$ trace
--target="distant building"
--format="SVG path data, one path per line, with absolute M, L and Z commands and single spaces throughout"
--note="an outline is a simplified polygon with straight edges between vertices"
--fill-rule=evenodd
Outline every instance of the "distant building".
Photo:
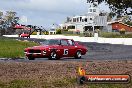
M 88 10 L 88 12 L 84 15 L 79 15 L 71 17 L 67 17 L 67 21 L 59 26 L 61 26 L 61 29 L 69 29 L 71 31 L 80 31 L 82 33 L 86 31 L 90 31 L 94 32 L 96 28 L 97 29 L 102 29 L 102 28 L 107 26 L 107 16 L 99 16 L 100 12 L 98 7 L 98 3 L 97 0 L 96 0 L 92 3 L 88 3 L 90 4 Z
M 114 22 L 109 22 L 108 24 L 109 28 L 108 26 L 109 31 L 113 32 L 117 32 L 121 30 L 121 29 L 125 29 L 126 32 L 132 32 L 132 26 L 125 24 L 121 22 L 116 21 Z
M 56 34 L 56 29 L 57 31 L 58 25 L 57 24 L 53 24 L 51 28 L 48 32 L 49 32 L 49 35 Z

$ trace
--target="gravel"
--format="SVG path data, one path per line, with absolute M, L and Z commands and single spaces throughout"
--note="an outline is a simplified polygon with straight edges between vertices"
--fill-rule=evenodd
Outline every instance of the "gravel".
M 87 61 L 83 62 L 71 61 L 73 62 L 65 61 L 38 61 L 20 62 L 9 62 L 11 61 L 0 62 L 0 82 L 9 83 L 13 81 L 14 80 L 30 80 L 34 82 L 34 84 L 30 84 L 30 86 L 33 85 L 32 87 L 24 87 L 27 88 L 51 88 L 52 85 L 52 88 L 87 88 L 88 86 L 89 85 L 78 86 L 76 80 L 78 68 L 79 66 L 83 66 L 86 70 L 87 74 L 130 74 L 128 75 L 132 76 L 132 61 L 128 60 L 112 60 L 114 61 L 106 60 L 102 61 L 96 60 L 97 61 L 89 60 Z M 123 87 L 126 85 L 122 84 L 123 88 L 132 88 L 130 87 Z M 132 84 L 127 84 L 130 86 L 132 86 Z M 44 86 L 49 86 L 47 87 L 42 87 Z M 106 87 L 109 88 L 111 87 Z M 16 86 L 15 88 L 17 88 Z M 75 80 L 72 80 L 73 79 Z
M 85 42 L 87 43 L 80 43 L 88 47 L 88 52 L 84 57 L 83 55 L 83 59 L 70 59 L 54 61 L 48 60 L 39 60 L 31 61 L 25 60 L 27 61 L 19 60 L 10 60 L 0 61 L 0 81 L 5 82 L 9 82 L 16 79 L 22 79 L 35 80 L 36 85 L 35 85 L 30 88 L 55 88 L 56 87 L 56 83 L 55 80 L 63 80 L 66 78 L 70 79 L 75 78 L 76 78 L 77 74 L 77 70 L 80 65 L 84 67 L 86 70 L 88 75 L 89 74 L 130 74 L 128 75 L 132 76 L 132 46 L 126 45 L 119 45 L 105 44 L 93 43 L 89 43 Z M 75 80 L 72 84 L 72 81 L 64 83 L 67 85 L 58 85 L 62 88 L 85 88 L 88 86 L 86 85 L 78 87 L 76 82 Z M 44 41 L 40 39 L 26 39 L 29 41 L 33 41 L 38 43 Z M 130 84 L 126 87 L 125 86 L 122 88 L 131 88 L 132 84 Z M 16 38 L 20 40 L 26 40 L 21 38 L 20 38 Z M 48 86 L 49 87 L 44 87 L 44 86 Z

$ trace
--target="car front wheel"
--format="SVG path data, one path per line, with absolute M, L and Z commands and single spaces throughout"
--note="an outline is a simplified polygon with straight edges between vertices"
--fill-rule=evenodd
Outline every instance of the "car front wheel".
M 56 60 L 60 58 L 57 57 L 57 53 L 54 51 L 52 51 L 50 55 L 49 60 Z
M 81 55 L 81 51 L 77 51 L 75 55 L 76 60 L 77 59 L 81 59 L 82 53 Z
M 30 60 L 35 60 L 35 58 L 33 57 L 26 57 Z

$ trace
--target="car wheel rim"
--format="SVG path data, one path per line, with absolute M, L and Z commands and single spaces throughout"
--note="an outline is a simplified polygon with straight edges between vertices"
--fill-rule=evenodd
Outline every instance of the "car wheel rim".
M 80 59 L 81 55 L 81 52 L 77 52 L 77 55 Z
M 56 53 L 51 53 L 51 58 L 55 59 L 56 57 Z

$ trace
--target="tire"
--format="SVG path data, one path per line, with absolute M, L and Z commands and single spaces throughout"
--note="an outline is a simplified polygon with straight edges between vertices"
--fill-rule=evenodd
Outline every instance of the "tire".
M 81 59 L 82 53 L 81 55 L 81 51 L 77 51 L 75 55 L 76 60 L 77 59 Z
M 29 60 L 35 60 L 35 58 L 33 57 L 28 57 Z
M 49 57 L 49 60 L 58 60 L 59 58 L 57 55 L 56 51 L 52 51 Z

